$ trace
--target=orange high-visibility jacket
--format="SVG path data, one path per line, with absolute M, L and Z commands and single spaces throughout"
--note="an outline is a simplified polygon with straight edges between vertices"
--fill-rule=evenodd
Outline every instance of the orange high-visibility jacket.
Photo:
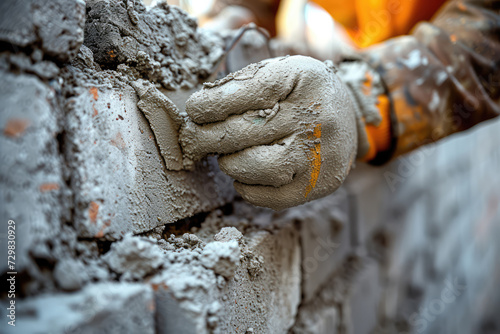
M 333 17 L 335 21 L 343 25 L 347 30 L 354 43 L 359 47 L 365 47 L 385 40 L 396 36 L 408 34 L 415 24 L 421 21 L 430 20 L 440 7 L 444 4 L 445 0 L 353 0 L 349 1 L 341 0 L 314 0 L 314 2 L 323 8 Z

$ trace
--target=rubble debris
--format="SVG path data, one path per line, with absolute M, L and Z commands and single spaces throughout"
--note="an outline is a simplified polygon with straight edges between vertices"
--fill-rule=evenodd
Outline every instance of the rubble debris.
M 206 268 L 213 269 L 215 273 L 223 276 L 226 278 L 230 278 L 234 275 L 240 260 L 240 249 L 236 240 L 230 240 L 232 241 L 223 242 L 215 241 L 207 244 L 204 249 L 201 255 L 201 259 L 202 263 Z
M 165 258 L 164 254 L 156 244 L 156 241 L 147 238 L 135 237 L 131 234 L 128 234 L 120 241 L 113 243 L 109 252 L 104 255 L 104 260 L 112 270 L 122 275 L 121 280 L 125 281 L 138 280 L 143 278 L 147 275 L 152 273 L 159 268 L 165 263 Z

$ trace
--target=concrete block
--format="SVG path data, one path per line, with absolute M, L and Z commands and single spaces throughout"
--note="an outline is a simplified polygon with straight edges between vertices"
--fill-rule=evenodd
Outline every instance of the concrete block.
M 2 162 L 0 169 L 0 195 L 1 241 L 0 254 L 7 259 L 7 222 L 12 219 L 16 224 L 16 270 L 21 271 L 29 267 L 28 249 L 34 257 L 47 257 L 50 253 L 45 241 L 61 238 L 60 220 L 68 214 L 70 206 L 67 187 L 63 178 L 62 161 L 59 151 L 57 136 L 60 131 L 59 120 L 60 114 L 55 107 L 55 95 L 53 89 L 34 76 L 22 74 L 18 75 L 0 72 L 0 100 L 3 108 L 0 114 L 0 146 Z M 1 271 L 6 271 L 7 260 L 0 265 Z
M 304 302 L 311 301 L 315 296 L 317 292 L 327 281 L 343 262 L 349 251 L 351 250 L 349 230 L 347 195 L 345 189 L 341 188 L 335 193 L 327 197 L 305 205 L 300 209 L 291 210 L 295 215 L 294 219 L 301 221 L 302 264 L 301 262 L 303 278 L 302 285 Z
M 67 119 L 66 124 L 67 143 L 65 152 L 71 169 L 71 185 L 75 195 L 75 223 L 80 236 L 118 239 L 128 232 L 140 233 L 195 214 L 202 211 L 209 211 L 226 203 L 232 199 L 235 193 L 231 179 L 220 171 L 214 157 L 197 164 L 195 171 L 168 171 L 161 156 L 148 122 L 137 106 L 138 97 L 132 87 L 125 85 L 122 89 L 90 86 L 86 89 L 77 88 L 78 94 L 70 99 L 66 104 Z
M 150 281 L 154 288 L 158 307 L 157 317 L 159 333 L 170 333 L 169 328 L 177 328 L 188 333 L 245 333 L 252 330 L 256 333 L 285 333 L 293 325 L 300 300 L 300 285 L 301 279 L 299 234 L 292 224 L 288 224 L 272 233 L 265 231 L 252 231 L 244 234 L 244 240 L 234 232 L 235 238 L 230 240 L 201 243 L 191 246 L 182 243 L 183 248 L 167 254 L 170 263 L 166 265 L 166 269 L 154 277 Z M 216 258 L 221 252 L 213 247 L 219 245 L 223 250 L 235 248 L 234 254 L 240 254 L 236 268 L 232 267 L 235 272 L 230 275 L 211 266 L 206 267 L 206 258 Z M 207 221 L 197 234 L 208 236 Z M 181 238 L 177 238 L 174 244 L 181 245 Z M 256 214 L 261 210 L 253 208 L 253 213 Z M 218 233 L 212 233 L 206 242 Z M 183 239 L 193 239 L 186 234 Z
M 292 329 L 292 334 L 334 334 L 338 333 L 339 319 L 339 312 L 335 306 L 313 307 L 300 308 L 297 322 Z
M 16 306 L 16 327 L 11 327 L 2 322 L 3 333 L 52 333 L 57 334 L 76 333 L 80 334 L 109 333 L 155 333 L 154 313 L 155 307 L 153 292 L 150 286 L 142 284 L 122 283 L 103 283 L 88 286 L 79 292 L 63 294 L 50 294 L 42 295 L 22 301 L 18 300 Z
M 353 334 L 362 334 L 371 333 L 376 327 L 378 323 L 378 313 L 380 300 L 382 291 L 382 287 L 380 277 L 380 266 L 374 261 L 364 260 L 364 267 L 357 275 L 354 279 L 355 281 L 352 286 L 349 298 L 346 302 L 349 308 L 349 316 Z
M 234 278 L 221 291 L 222 297 L 219 301 L 222 305 L 217 330 L 221 333 L 246 333 L 250 328 L 256 333 L 286 333 L 294 323 L 301 297 L 301 271 L 300 267 L 301 255 L 298 231 L 290 224 L 273 233 L 261 231 L 247 235 L 249 239 L 247 252 L 252 253 L 256 257 L 260 258 L 262 269 L 256 277 L 249 274 L 248 262 L 244 263 L 236 273 Z
M 188 334 L 195 334 L 200 333 L 196 328 L 196 321 L 191 317 L 181 308 L 180 304 L 168 291 L 161 289 L 155 293 L 156 313 L 155 319 L 156 323 L 156 333 L 159 334 L 181 333 Z

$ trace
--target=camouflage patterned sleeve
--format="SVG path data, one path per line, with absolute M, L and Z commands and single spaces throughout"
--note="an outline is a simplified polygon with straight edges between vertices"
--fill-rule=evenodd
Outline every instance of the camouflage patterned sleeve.
M 365 50 L 362 55 L 381 75 L 387 87 L 388 94 L 391 99 L 395 118 L 393 131 L 395 138 L 392 157 L 406 153 L 420 146 L 437 140 L 454 133 L 465 130 L 481 122 L 500 115 L 500 1 L 481 1 L 465 0 L 447 2 L 431 23 L 421 23 L 415 27 L 411 35 L 393 39 Z

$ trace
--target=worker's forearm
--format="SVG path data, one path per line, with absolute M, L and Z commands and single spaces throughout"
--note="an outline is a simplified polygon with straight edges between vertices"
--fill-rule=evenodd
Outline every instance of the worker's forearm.
M 500 115 L 500 28 L 499 1 L 459 1 L 447 3 L 432 23 L 422 23 L 417 26 L 412 35 L 393 39 L 362 52 L 367 60 L 382 76 L 387 86 L 392 101 L 397 122 L 394 130 L 397 138 L 394 156 L 403 154 L 422 145 L 432 142 L 456 132 L 468 129 L 478 123 Z

